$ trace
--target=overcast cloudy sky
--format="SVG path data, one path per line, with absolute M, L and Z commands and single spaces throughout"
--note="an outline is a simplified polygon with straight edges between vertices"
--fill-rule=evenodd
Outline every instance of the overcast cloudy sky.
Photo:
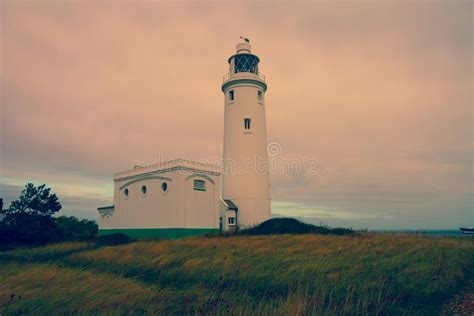
M 222 156 L 223 124 L 223 97 L 220 86 L 228 67 L 227 61 L 242 34 L 251 39 L 255 53 L 261 57 L 260 69 L 266 75 L 269 88 L 266 98 L 269 141 L 280 143 L 282 150 L 281 157 L 318 160 L 316 175 L 274 174 L 271 178 L 273 213 L 334 225 L 376 228 L 455 228 L 460 225 L 474 226 L 473 159 L 473 5 L 471 1 L 411 1 L 251 2 L 71 1 L 8 1 L 1 1 L 1 193 L 8 205 L 12 198 L 17 197 L 26 182 L 45 183 L 60 195 L 64 213 L 95 219 L 97 207 L 112 204 L 113 173 L 164 157 L 215 160 Z

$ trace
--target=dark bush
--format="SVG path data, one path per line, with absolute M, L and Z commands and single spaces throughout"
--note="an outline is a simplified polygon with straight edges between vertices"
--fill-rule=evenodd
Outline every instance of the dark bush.
M 332 228 L 331 230 L 331 234 L 340 235 L 349 235 L 354 234 L 354 231 L 352 229 L 342 228 Z
M 279 234 L 301 234 L 312 233 L 314 226 L 309 224 L 303 223 L 295 219 L 291 218 L 275 218 L 266 221 L 254 227 L 246 229 L 240 231 L 240 234 L 245 235 L 256 235 Z
M 98 237 L 96 243 L 97 246 L 112 246 L 126 244 L 131 242 L 132 241 L 128 235 L 121 233 L 113 233 L 111 234 L 103 235 Z
M 37 245 L 52 242 L 57 239 L 58 232 L 53 215 L 61 209 L 61 205 L 57 196 L 48 188 L 43 184 L 37 187 L 31 183 L 28 183 L 18 199 L 12 202 L 9 208 L 0 210 L 2 217 L 0 228 L 0 242 L 4 244 Z
M 49 216 L 23 213 L 18 213 L 7 216 L 0 226 L 0 241 L 5 244 L 39 245 L 42 244 L 56 241 L 58 233 L 54 218 Z
M 328 227 L 322 226 L 317 226 L 310 224 L 304 223 L 296 219 L 292 218 L 275 218 L 266 221 L 254 227 L 242 230 L 237 234 L 244 235 L 258 235 L 281 234 L 308 234 L 312 233 L 317 234 L 335 234 L 340 235 L 347 234 L 351 234 L 354 232 L 350 229 L 340 228 L 332 229 Z
M 55 219 L 58 232 L 57 240 L 64 241 L 86 241 L 93 240 L 97 236 L 98 232 L 98 226 L 96 222 L 91 220 L 85 220 L 87 219 L 80 220 L 72 216 L 68 217 L 66 216 L 62 216 Z
M 13 201 L 8 209 L 0 208 L 0 244 L 2 249 L 18 246 L 34 246 L 53 242 L 70 241 L 87 241 L 93 239 L 97 235 L 98 229 L 97 225 L 94 221 L 86 220 L 79 220 L 74 217 L 67 217 L 63 216 L 56 218 L 53 216 L 62 209 L 58 197 L 45 185 L 36 186 L 30 183 L 28 183 L 17 200 Z M 0 204 L 4 204 L 2 199 Z

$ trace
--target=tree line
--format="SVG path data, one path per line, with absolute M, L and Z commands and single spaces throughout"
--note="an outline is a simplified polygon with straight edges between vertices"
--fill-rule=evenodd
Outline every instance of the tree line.
M 85 241 L 94 239 L 97 235 L 98 231 L 98 226 L 95 221 L 84 219 L 80 220 L 72 216 L 55 216 L 62 208 L 57 195 L 55 194 L 44 184 L 37 186 L 29 182 L 17 200 L 11 202 L 10 207 L 3 209 L 3 199 L 0 199 L 0 248 L 9 248 L 13 246 L 31 246 L 44 244 L 53 242 L 70 241 Z

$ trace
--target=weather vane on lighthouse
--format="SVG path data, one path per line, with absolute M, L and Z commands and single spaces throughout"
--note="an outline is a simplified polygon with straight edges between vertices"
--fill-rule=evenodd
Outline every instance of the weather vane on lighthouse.
M 245 42 L 250 43 L 250 39 L 242 36 L 239 37 L 245 41 Z

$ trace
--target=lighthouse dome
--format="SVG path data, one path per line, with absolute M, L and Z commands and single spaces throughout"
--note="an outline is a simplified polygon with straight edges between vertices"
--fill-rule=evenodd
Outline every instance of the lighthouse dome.
M 236 50 L 237 54 L 242 53 L 251 53 L 251 45 L 247 42 L 242 42 L 238 44 L 237 43 Z

